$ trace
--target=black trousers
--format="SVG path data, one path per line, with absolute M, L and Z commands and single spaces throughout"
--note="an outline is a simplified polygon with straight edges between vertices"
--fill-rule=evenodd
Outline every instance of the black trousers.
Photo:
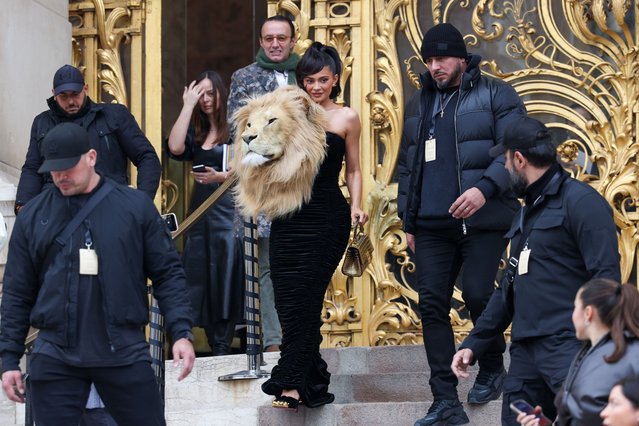
M 502 231 L 470 231 L 464 236 L 461 229 L 419 229 L 416 235 L 416 249 L 415 258 L 419 297 L 419 308 L 422 320 L 424 343 L 431 372 L 429 383 L 435 399 L 458 399 L 456 387 L 458 382 L 450 367 L 455 350 L 455 342 L 449 315 L 451 299 L 456 279 L 462 266 L 463 270 L 461 281 L 463 299 L 473 321 L 477 321 L 492 294 L 499 261 L 507 245 Z M 503 353 L 505 349 L 505 342 L 503 336 L 497 336 L 494 340 L 493 349 L 479 359 L 480 368 L 493 372 L 503 366 Z
M 30 385 L 29 389 L 35 422 L 39 426 L 58 426 L 79 425 L 90 390 L 90 385 L 93 381 L 100 396 L 113 418 L 119 426 L 152 426 L 165 425 L 163 406 L 153 371 L 148 362 L 139 362 L 128 366 L 89 368 L 79 368 L 70 366 L 54 358 L 40 354 L 34 354 L 30 362 Z
M 510 348 L 511 359 L 508 374 L 504 382 L 503 392 L 502 425 L 507 426 L 517 426 L 516 415 L 509 407 L 510 403 L 518 399 L 524 399 L 533 406 L 540 405 L 546 417 L 552 419 L 556 418 L 556 408 L 554 404 L 554 398 L 565 380 L 572 361 L 582 345 L 575 337 L 571 331 L 563 334 L 533 338 L 512 342 Z

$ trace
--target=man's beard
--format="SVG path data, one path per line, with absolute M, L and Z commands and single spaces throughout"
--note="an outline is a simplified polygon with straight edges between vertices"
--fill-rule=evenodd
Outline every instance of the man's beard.
M 524 176 L 515 170 L 510 173 L 510 187 L 514 194 L 519 198 L 523 198 L 525 194 L 525 191 L 528 185 L 528 183 Z
M 446 80 L 442 82 L 441 83 L 436 80 L 435 81 L 436 85 L 439 90 L 444 90 L 450 87 L 452 82 L 456 83 L 459 79 L 460 76 L 462 72 L 460 63 L 459 65 L 458 63 L 457 65 L 451 74 L 449 79 Z

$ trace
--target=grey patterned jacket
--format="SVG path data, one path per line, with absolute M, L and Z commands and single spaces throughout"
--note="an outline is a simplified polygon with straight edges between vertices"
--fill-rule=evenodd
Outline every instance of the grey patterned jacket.
M 265 69 L 257 65 L 257 63 L 253 63 L 234 72 L 231 78 L 230 92 L 227 106 L 228 116 L 231 123 L 231 137 L 235 140 L 235 127 L 233 121 L 233 114 L 240 108 L 245 105 L 248 99 L 273 91 L 279 87 L 277 81 L 274 71 Z M 270 222 L 265 215 L 261 214 L 257 216 L 258 234 L 259 237 L 268 238 L 270 235 Z

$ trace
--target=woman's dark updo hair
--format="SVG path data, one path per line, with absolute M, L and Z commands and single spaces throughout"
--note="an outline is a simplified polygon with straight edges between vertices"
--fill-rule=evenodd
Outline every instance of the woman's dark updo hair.
M 579 295 L 583 308 L 590 306 L 595 308 L 602 323 L 610 329 L 610 336 L 614 343 L 615 348 L 612 354 L 604 358 L 609 363 L 617 362 L 625 353 L 626 345 L 625 332 L 628 332 L 639 338 L 639 292 L 634 285 L 627 284 L 623 285 L 612 280 L 600 278 L 596 278 L 587 282 L 580 288 Z
M 308 76 L 315 74 L 322 70 L 327 65 L 333 74 L 337 74 L 339 78 L 336 85 L 332 89 L 329 96 L 332 100 L 341 94 L 341 84 L 342 62 L 336 49 L 330 46 L 325 45 L 319 42 L 314 42 L 307 50 L 303 56 L 299 61 L 295 71 L 298 86 L 304 90 L 303 80 Z
M 623 379 L 618 383 L 622 388 L 622 392 L 625 397 L 629 400 L 635 409 L 639 409 L 639 377 L 634 376 L 630 376 Z

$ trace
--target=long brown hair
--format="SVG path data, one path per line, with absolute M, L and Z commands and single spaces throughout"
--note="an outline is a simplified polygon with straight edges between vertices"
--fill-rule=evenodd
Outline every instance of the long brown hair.
M 596 309 L 602 323 L 610 328 L 610 334 L 615 346 L 614 352 L 609 356 L 603 358 L 609 363 L 617 362 L 625 353 L 626 345 L 624 330 L 639 338 L 639 292 L 635 286 L 630 284 L 623 285 L 612 280 L 599 278 L 588 281 L 582 286 L 579 292 L 579 296 L 583 307 L 590 306 Z
M 227 143 L 229 138 L 229 128 L 227 120 L 227 106 L 228 92 L 224 83 L 220 75 L 214 71 L 204 71 L 196 79 L 196 85 L 205 79 L 209 79 L 212 84 L 212 89 L 214 93 L 213 104 L 214 123 L 217 130 L 217 137 L 214 144 L 220 144 Z M 207 116 L 201 109 L 198 104 L 198 108 L 194 108 L 191 119 L 191 123 L 195 130 L 195 142 L 201 146 L 204 142 L 210 130 L 211 125 Z

